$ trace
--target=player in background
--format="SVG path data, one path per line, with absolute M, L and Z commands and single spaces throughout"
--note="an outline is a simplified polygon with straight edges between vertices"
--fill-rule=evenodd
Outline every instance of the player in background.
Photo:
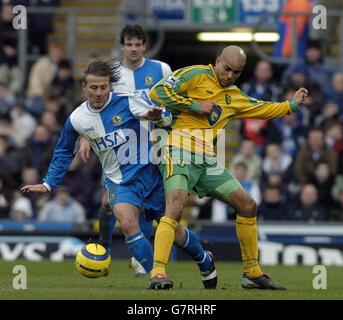
M 72 112 L 66 121 L 62 132 L 55 148 L 54 155 L 43 183 L 34 185 L 27 185 L 21 188 L 22 193 L 33 192 L 39 192 L 43 193 L 53 190 L 60 184 L 74 157 L 74 151 L 76 143 L 80 136 L 87 139 L 100 162 L 105 176 L 104 184 L 107 190 L 109 202 L 113 212 L 119 221 L 125 237 L 125 241 L 130 253 L 144 268 L 147 272 L 151 271 L 153 263 L 153 252 L 151 244 L 141 231 L 139 224 L 140 207 L 146 209 L 158 220 L 163 214 L 165 207 L 165 199 L 163 189 L 162 178 L 157 167 L 150 162 L 150 150 L 152 146 L 149 133 L 140 119 L 158 121 L 162 126 L 170 124 L 171 120 L 170 116 L 162 118 L 162 109 L 148 104 L 144 100 L 132 93 L 111 93 L 111 86 L 119 80 L 120 66 L 107 61 L 97 60 L 89 64 L 85 70 L 82 82 L 83 89 L 87 100 Z M 184 250 L 198 265 L 202 275 L 209 272 L 216 274 L 213 260 L 209 254 L 204 251 L 199 241 L 191 231 L 181 226 L 177 230 L 175 236 L 175 244 Z M 202 279 L 206 288 L 215 288 L 217 283 L 216 277 Z
M 165 156 L 168 161 L 160 164 L 160 170 L 163 176 L 166 199 L 166 211 L 157 228 L 154 245 L 154 267 L 151 274 L 150 289 L 162 289 L 173 286 L 173 282 L 167 276 L 166 267 L 174 239 L 174 234 L 181 218 L 183 209 L 189 194 L 192 190 L 196 191 L 200 197 L 209 196 L 227 203 L 236 210 L 236 232 L 240 243 L 244 272 L 241 282 L 243 288 L 252 288 L 276 290 L 281 290 L 285 288 L 273 282 L 267 275 L 262 272 L 258 262 L 258 238 L 256 216 L 256 203 L 244 190 L 236 178 L 221 164 L 217 162 L 217 155 L 215 151 L 218 130 L 226 128 L 233 119 L 251 118 L 268 119 L 277 118 L 296 111 L 303 102 L 308 93 L 306 89 L 300 88 L 295 94 L 292 101 L 287 101 L 279 103 L 261 101 L 247 96 L 236 87 L 234 83 L 240 75 L 246 63 L 246 55 L 242 49 L 236 46 L 228 46 L 222 50 L 214 65 L 205 65 L 191 66 L 175 71 L 166 79 L 162 80 L 150 90 L 150 98 L 164 105 L 173 115 L 173 120 L 169 134 L 169 140 L 165 149 Z M 187 138 L 193 143 L 188 145 L 183 141 Z M 204 159 L 202 164 L 196 163 L 197 158 Z M 186 164 L 182 156 L 192 161 Z
M 150 104 L 153 104 L 148 96 L 149 90 L 159 81 L 171 73 L 171 69 L 169 65 L 163 62 L 143 57 L 146 50 L 146 36 L 140 25 L 127 25 L 121 30 L 120 37 L 120 42 L 122 54 L 121 67 L 121 77 L 113 87 L 113 92 L 134 92 Z M 110 251 L 112 240 L 112 233 L 116 222 L 116 218 L 112 213 L 112 211 L 108 203 L 105 190 L 103 194 L 101 207 L 99 213 L 99 220 L 100 224 L 99 235 L 99 241 Z M 140 216 L 140 226 L 145 236 L 149 239 L 153 230 L 151 217 L 144 214 Z M 90 154 L 90 146 L 86 139 L 81 139 L 80 143 L 79 154 L 83 161 L 86 162 Z M 141 276 L 146 274 L 144 268 L 132 257 L 130 260 L 130 264 L 136 276 Z M 144 125 L 149 126 L 148 121 Z

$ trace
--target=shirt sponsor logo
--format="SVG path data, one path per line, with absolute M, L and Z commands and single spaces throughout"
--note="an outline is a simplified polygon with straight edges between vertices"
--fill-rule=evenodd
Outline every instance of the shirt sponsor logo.
M 121 129 L 118 130 L 109 133 L 104 136 L 101 137 L 94 140 L 93 140 L 99 151 L 101 151 L 116 147 L 128 141 L 124 133 Z

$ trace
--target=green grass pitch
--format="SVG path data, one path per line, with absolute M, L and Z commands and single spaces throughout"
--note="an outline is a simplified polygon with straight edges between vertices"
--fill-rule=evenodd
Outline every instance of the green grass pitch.
M 169 273 L 174 282 L 174 290 L 162 291 L 154 291 L 146 289 L 148 282 L 148 278 L 135 278 L 132 271 L 128 266 L 128 261 L 112 261 L 110 276 L 98 279 L 88 279 L 77 273 L 72 260 L 58 263 L 53 263 L 49 261 L 31 262 L 20 260 L 13 262 L 5 262 L 0 259 L 0 300 L 11 299 L 85 299 L 156 300 L 162 299 L 169 300 L 219 300 L 266 299 L 343 299 L 343 268 L 327 267 L 327 289 L 315 290 L 311 284 L 316 274 L 312 274 L 312 267 L 297 266 L 293 267 L 284 266 L 264 267 L 264 271 L 271 275 L 274 280 L 287 287 L 288 291 L 275 291 L 245 290 L 240 287 L 241 263 L 217 262 L 218 286 L 216 290 L 204 290 L 202 284 L 198 270 L 195 264 L 191 262 L 171 262 L 168 267 Z M 27 271 L 27 290 L 17 290 L 13 289 L 12 283 L 17 274 L 13 273 L 13 267 L 18 264 L 25 266 Z

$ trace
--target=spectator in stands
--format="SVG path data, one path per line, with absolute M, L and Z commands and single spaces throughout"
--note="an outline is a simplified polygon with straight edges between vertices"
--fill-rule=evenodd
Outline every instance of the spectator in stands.
M 80 91 L 78 87 L 77 82 L 74 80 L 72 67 L 71 62 L 67 59 L 62 59 L 58 64 L 57 74 L 56 75 L 52 82 L 48 87 L 46 91 L 46 95 L 48 96 L 52 93 L 59 95 L 62 99 L 62 103 L 66 106 L 68 115 L 70 114 L 78 103 L 80 99 L 78 92 Z
M 84 165 L 81 162 L 80 157 L 75 157 L 68 170 L 64 178 L 63 183 L 67 187 L 69 191 L 71 196 L 83 206 L 83 207 L 87 209 L 87 215 L 89 218 L 92 214 L 91 210 L 96 208 L 92 208 L 92 202 L 93 198 L 92 197 L 94 190 L 94 184 L 90 175 L 85 169 Z M 94 211 L 97 212 L 98 208 Z
M 310 182 L 314 178 L 316 165 L 321 162 L 325 162 L 329 164 L 330 170 L 330 174 L 334 175 L 337 171 L 337 159 L 335 154 L 326 145 L 324 141 L 324 136 L 323 132 L 319 129 L 311 129 L 308 134 L 307 140 L 306 144 L 302 146 L 296 156 L 294 172 L 299 181 L 304 184 Z
M 17 150 L 10 145 L 6 136 L 0 136 L 0 174 L 3 174 L 8 176 L 15 181 L 20 181 L 19 179 L 21 162 Z
M 62 96 L 60 95 L 58 91 L 52 90 L 51 91 L 44 99 L 44 111 L 49 111 L 54 113 L 57 119 L 59 125 L 63 125 L 66 119 L 69 114 L 67 114 L 67 107 L 64 105 Z
M 17 95 L 19 94 L 23 84 L 23 75 L 17 65 L 17 45 L 18 31 L 14 29 L 12 24 L 14 16 L 12 11 L 14 7 L 9 3 L 3 4 L 0 8 L 1 12 L 0 19 L 0 80 L 2 85 L 6 85 L 6 87 L 12 95 Z
M 332 220 L 339 221 L 343 221 L 343 175 L 340 175 L 336 177 L 332 190 L 331 194 L 334 201 L 333 207 L 331 211 L 331 215 L 330 219 Z
M 70 195 L 68 189 L 64 186 L 60 186 L 56 191 L 56 193 L 54 197 L 51 201 L 47 202 L 39 213 L 38 218 L 39 221 L 49 222 L 72 223 L 85 223 L 86 219 L 85 211 L 81 204 L 74 200 Z
M 12 191 L 9 187 L 9 182 L 5 175 L 0 172 L 0 219 L 3 219 L 8 218 L 10 205 L 13 188 Z
M 53 149 L 56 141 L 52 141 L 48 128 L 42 125 L 38 125 L 36 128 L 32 137 L 28 142 L 26 146 L 22 150 L 22 157 L 24 166 L 29 167 L 33 167 L 37 169 L 40 175 L 46 172 L 51 158 Z
M 16 139 L 15 137 L 16 133 L 9 113 L 5 115 L 1 115 L 0 118 L 0 136 L 1 136 L 5 137 L 9 146 L 14 149 L 17 147 L 16 144 Z
M 258 206 L 261 202 L 261 194 L 260 189 L 258 183 L 253 180 L 247 178 L 248 170 L 248 166 L 243 162 L 237 162 L 233 167 L 233 171 L 234 175 L 241 184 L 244 190 L 248 192 L 252 197 L 255 201 Z M 231 207 L 225 203 L 215 199 L 210 199 L 206 204 L 207 208 L 211 211 L 211 220 L 216 223 L 221 223 L 227 221 L 227 219 L 235 219 L 235 213 L 232 207 Z M 200 211 L 200 218 L 204 218 L 205 215 Z
M 312 184 L 305 184 L 302 188 L 299 201 L 295 206 L 291 207 L 288 213 L 288 216 L 290 220 L 304 221 L 310 224 L 312 224 L 318 221 L 323 221 L 328 220 L 328 213 L 325 207 L 320 204 L 318 200 L 318 191 L 316 187 Z
M 316 79 L 319 83 L 320 87 L 325 90 L 330 82 L 333 72 L 337 68 L 337 64 L 327 59 L 322 49 L 322 45 L 320 41 L 315 40 L 311 40 L 308 44 L 305 54 L 305 63 L 308 69 L 309 74 L 310 78 Z
M 269 220 L 273 221 L 278 220 L 287 220 L 288 206 L 283 193 L 279 187 L 275 185 L 268 185 L 263 191 L 263 196 L 262 201 L 258 209 L 258 215 L 259 219 L 264 220 Z
M 334 102 L 338 105 L 338 109 L 339 117 L 343 119 L 343 72 L 335 72 L 332 78 L 330 89 L 327 95 L 328 100 L 330 100 Z
M 277 144 L 268 144 L 266 147 L 266 155 L 264 159 L 263 160 L 262 168 L 263 174 L 278 173 L 283 176 L 286 173 L 290 166 L 292 162 L 292 160 L 291 156 L 282 152 L 279 145 Z
M 33 211 L 30 200 L 28 198 L 24 197 L 17 193 L 16 198 L 11 208 L 10 217 L 12 220 L 19 221 L 23 221 L 32 219 L 33 215 Z
M 18 36 L 17 31 L 13 28 L 13 24 L 12 24 L 14 16 L 13 13 L 13 5 L 10 3 L 5 3 L 0 6 L 0 46 L 1 50 L 0 51 L 0 57 L 4 52 L 5 51 L 10 50 L 15 52 L 17 47 L 17 40 Z M 7 48 L 7 46 L 9 47 L 11 48 Z
M 48 128 L 50 136 L 53 141 L 57 141 L 58 138 L 60 134 L 61 128 L 61 126 L 58 121 L 57 118 L 56 114 L 54 112 L 47 110 L 45 111 L 44 111 L 40 118 L 40 124 Z
M 332 206 L 333 200 L 331 196 L 331 191 L 334 181 L 334 176 L 330 173 L 330 169 L 328 164 L 324 162 L 319 162 L 321 163 L 318 163 L 315 169 L 315 173 L 313 178 L 311 181 L 318 191 L 318 199 L 320 204 L 329 208 Z
M 328 123 L 325 129 L 325 141 L 328 146 L 334 153 L 337 157 L 338 164 L 338 168 L 337 172 L 342 175 L 343 171 L 343 122 L 341 121 L 333 121 L 330 123 Z
M 30 167 L 24 167 L 21 173 L 21 177 L 22 185 L 32 184 L 36 184 L 40 182 L 39 174 L 38 173 L 37 169 Z M 32 208 L 35 216 L 37 215 L 37 213 L 44 203 L 48 201 L 47 195 L 38 194 L 34 193 L 30 193 L 25 196 L 31 201 Z
M 284 76 L 283 85 L 286 87 L 291 87 L 295 89 L 302 87 L 308 88 L 310 94 L 305 104 L 306 108 L 310 115 L 310 123 L 313 123 L 314 118 L 321 112 L 322 107 L 325 102 L 325 95 L 323 89 L 319 84 L 316 78 L 311 77 L 309 70 L 307 66 L 302 64 L 298 64 L 290 67 L 290 70 L 285 72 Z
M 337 221 L 343 221 L 343 189 L 341 189 L 339 193 L 339 197 L 337 202 L 335 202 L 331 211 L 330 220 Z
M 273 125 L 270 120 L 260 119 L 253 119 L 247 118 L 249 119 L 244 119 L 240 120 L 241 125 L 240 130 L 242 135 L 244 139 L 248 140 L 252 140 L 255 145 L 257 154 L 260 156 L 264 153 L 264 147 L 268 140 L 268 130 L 272 130 Z
M 31 48 L 30 48 L 33 53 L 43 54 L 47 54 L 48 34 L 53 31 L 53 21 L 54 15 L 51 13 L 46 14 L 39 13 L 34 14 L 29 14 L 28 18 L 29 30 L 29 39 Z M 30 7 L 52 7 L 58 5 L 58 0 L 30 0 Z
M 28 85 L 27 96 L 31 98 L 42 98 L 44 93 L 47 88 L 52 82 L 56 75 L 58 63 L 64 58 L 64 52 L 61 46 L 54 44 L 50 46 L 49 51 L 47 56 L 44 56 L 38 59 L 32 67 L 29 76 Z
M 334 183 L 332 187 L 331 194 L 333 199 L 337 202 L 340 200 L 340 194 L 343 189 L 343 175 L 339 175 L 335 177 L 335 179 Z
M 12 109 L 16 102 L 16 99 L 14 95 L 9 88 L 7 83 L 3 83 L 2 80 L 2 78 L 0 78 L 0 116 L 4 115 L 8 115 L 11 109 Z
M 237 163 L 244 163 L 248 169 L 246 178 L 258 182 L 260 178 L 262 161 L 260 156 L 257 155 L 255 147 L 254 142 L 250 140 L 243 140 L 241 144 L 239 153 L 234 156 L 231 162 L 230 166 L 230 170 L 233 171 Z
M 294 157 L 300 146 L 304 143 L 308 124 L 308 119 L 309 115 L 306 109 L 302 107 L 298 112 L 287 115 L 279 119 L 274 119 L 273 121 L 275 130 L 274 132 L 270 132 L 269 137 L 270 135 L 269 141 L 279 144 L 281 146 L 281 150 L 292 157 Z M 295 92 L 295 88 L 285 88 L 283 95 L 283 100 L 287 100 L 292 99 Z
M 255 201 L 257 205 L 259 205 L 261 201 L 261 194 L 259 186 L 256 182 L 247 178 L 247 176 L 248 168 L 246 164 L 241 162 L 242 163 L 237 163 L 234 168 L 234 175 L 241 184 L 244 190 L 248 192 Z
M 294 157 L 298 150 L 300 145 L 302 145 L 305 141 L 306 129 L 299 119 L 298 121 L 297 116 L 295 113 L 290 113 L 292 114 L 287 115 L 281 119 L 277 119 L 275 122 L 277 130 L 273 142 L 274 142 L 280 145 L 282 152 L 292 157 Z
M 243 84 L 242 89 L 247 95 L 258 99 L 266 101 L 270 101 L 277 100 L 279 96 L 280 92 L 279 88 L 273 80 L 273 70 L 271 65 L 268 61 L 260 60 L 256 65 L 254 72 L 254 78 L 247 83 Z
M 33 133 L 36 127 L 37 123 L 34 117 L 24 109 L 24 106 L 20 104 L 16 104 L 12 109 L 10 113 L 11 118 L 12 122 L 13 131 L 14 131 L 12 136 L 15 142 L 18 147 L 24 147 L 27 140 Z
M 332 101 L 327 101 L 324 106 L 322 112 L 316 117 L 314 122 L 314 126 L 320 128 L 324 130 L 327 126 L 327 125 L 333 121 L 339 121 L 339 108 L 336 102 Z

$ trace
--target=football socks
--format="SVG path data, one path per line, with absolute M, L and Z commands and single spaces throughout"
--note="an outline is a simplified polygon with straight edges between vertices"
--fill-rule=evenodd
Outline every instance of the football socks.
M 262 272 L 260 267 L 258 263 L 258 238 L 256 217 L 251 218 L 243 217 L 237 214 L 236 223 L 236 231 L 240 244 L 244 273 L 246 273 L 249 277 L 253 278 L 261 276 Z

